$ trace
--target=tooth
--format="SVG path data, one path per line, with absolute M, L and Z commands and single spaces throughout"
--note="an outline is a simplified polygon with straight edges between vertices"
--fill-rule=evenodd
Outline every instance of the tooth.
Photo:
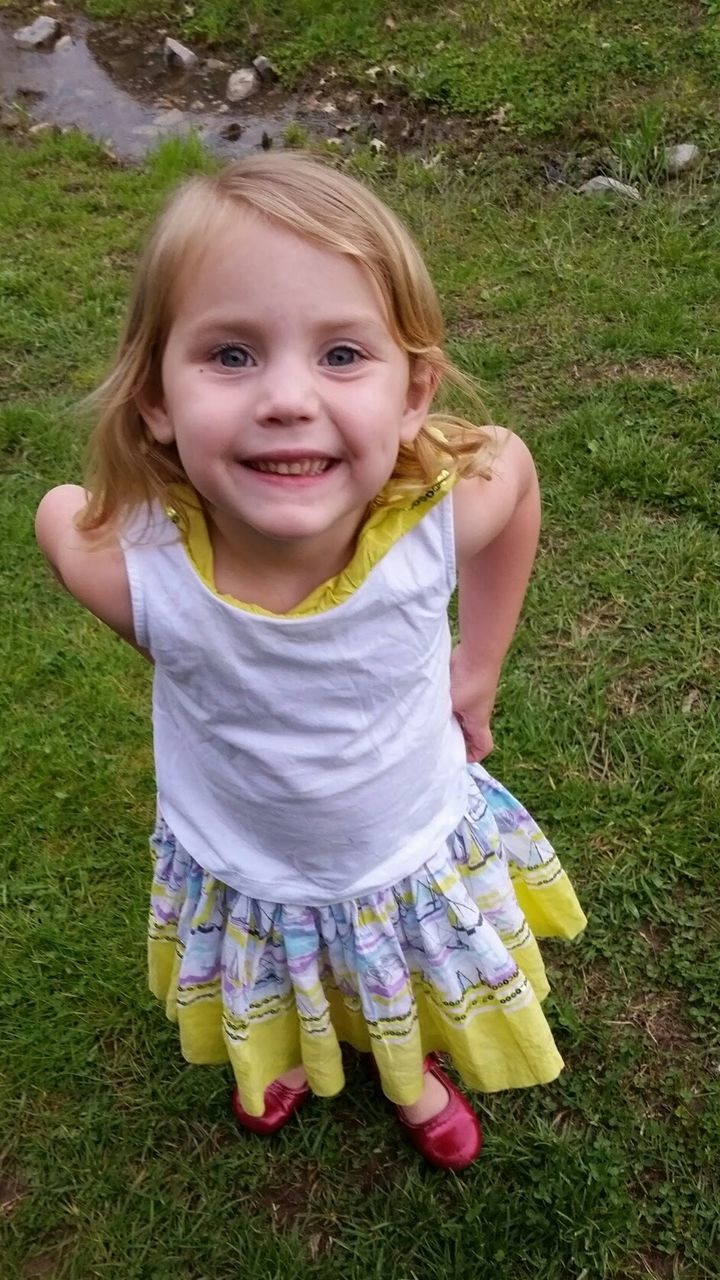
M 286 475 L 319 475 L 328 469 L 330 462 L 326 459 L 303 459 L 296 461 L 288 462 L 282 461 L 258 460 L 251 461 L 249 465 L 255 469 L 266 473 Z

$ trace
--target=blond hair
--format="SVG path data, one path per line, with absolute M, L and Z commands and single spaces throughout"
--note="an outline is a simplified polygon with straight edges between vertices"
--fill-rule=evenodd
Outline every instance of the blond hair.
M 77 524 L 88 531 L 109 524 L 154 499 L 165 501 L 169 486 L 187 480 L 175 446 L 154 441 L 136 403 L 140 394 L 161 391 L 161 362 L 173 319 L 174 305 L 186 271 L 240 211 L 249 210 L 329 250 L 346 255 L 365 267 L 378 287 L 392 336 L 412 361 L 425 361 L 437 386 L 450 381 L 479 403 L 473 382 L 455 367 L 443 350 L 443 325 L 437 296 L 419 251 L 402 223 L 368 188 L 339 170 L 301 153 L 249 155 L 214 175 L 195 175 L 173 194 L 158 219 L 138 265 L 125 324 L 115 362 L 107 378 L 90 399 L 99 414 L 90 442 L 87 484 L 90 499 Z M 412 443 L 401 445 L 392 475 L 374 505 L 395 505 L 443 472 L 488 475 L 490 436 L 462 418 L 431 412 Z

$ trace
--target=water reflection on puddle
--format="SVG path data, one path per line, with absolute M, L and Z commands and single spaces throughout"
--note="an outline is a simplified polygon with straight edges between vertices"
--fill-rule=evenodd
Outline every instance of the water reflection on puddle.
M 343 122 L 340 113 L 328 115 L 277 89 L 262 88 L 252 99 L 228 109 L 223 97 L 229 69 L 200 67 L 188 73 L 170 71 L 165 67 L 159 37 L 155 46 L 146 47 L 142 36 L 108 36 L 78 17 L 62 29 L 72 37 L 72 46 L 46 50 L 24 50 L 17 46 L 12 34 L 21 23 L 0 22 L 0 91 L 5 103 L 19 102 L 34 120 L 79 127 L 97 139 L 109 143 L 121 158 L 138 159 L 162 138 L 195 129 L 212 149 L 231 156 L 256 148 L 269 138 L 281 139 L 285 126 L 299 119 L 318 135 L 337 136 L 335 124 Z

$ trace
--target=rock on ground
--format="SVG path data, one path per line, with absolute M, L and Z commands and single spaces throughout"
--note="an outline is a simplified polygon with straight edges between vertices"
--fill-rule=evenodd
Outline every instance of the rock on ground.
M 164 55 L 166 63 L 170 66 L 180 66 L 187 70 L 189 70 L 196 66 L 199 60 L 198 55 L 178 41 L 170 37 L 166 37 L 164 44 Z
M 685 143 L 666 148 L 665 155 L 666 172 L 671 176 L 675 176 L 694 167 L 699 163 L 701 156 L 700 148 L 694 144 Z
M 165 129 L 170 128 L 176 128 L 184 124 L 185 120 L 185 116 L 183 111 L 177 108 L 174 108 L 163 111 L 154 119 L 153 124 L 155 128 Z
M 250 96 L 257 90 L 259 83 L 258 75 L 253 68 L 243 68 L 232 73 L 228 79 L 226 90 L 226 96 L 230 102 L 239 102 Z
M 56 39 L 60 31 L 60 25 L 57 19 L 44 15 L 39 17 L 30 25 L 20 29 L 14 33 L 14 39 L 21 48 L 31 49 L 43 46 L 50 43 Z
M 583 183 L 578 189 L 579 193 L 587 195 L 616 195 L 635 200 L 640 200 L 640 192 L 636 187 L 621 183 L 616 179 L 603 175 L 598 175 Z
M 243 127 L 238 121 L 232 121 L 220 130 L 220 136 L 224 139 L 230 141 L 237 141 L 241 136 L 243 132 Z
M 258 56 L 253 61 L 253 66 L 261 80 L 267 83 L 273 83 L 279 79 L 275 70 L 267 57 L 263 56 Z

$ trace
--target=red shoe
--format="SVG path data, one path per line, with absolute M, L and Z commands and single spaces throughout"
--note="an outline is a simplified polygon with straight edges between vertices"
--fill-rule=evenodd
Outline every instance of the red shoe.
M 298 1089 L 292 1089 L 276 1080 L 264 1092 L 265 1111 L 262 1116 L 254 1116 L 247 1113 L 241 1105 L 237 1088 L 233 1090 L 231 1101 L 232 1110 L 239 1123 L 252 1132 L 264 1135 L 273 1134 L 283 1127 L 306 1100 L 310 1092 L 309 1086 L 305 1085 Z
M 414 1124 L 407 1120 L 401 1107 L 396 1107 L 397 1115 L 410 1141 L 430 1164 L 440 1168 L 458 1170 L 466 1168 L 477 1158 L 483 1146 L 483 1132 L 478 1118 L 468 1101 L 441 1069 L 435 1057 L 432 1053 L 425 1060 L 424 1069 L 441 1082 L 448 1094 L 448 1102 L 440 1112 L 423 1123 Z

